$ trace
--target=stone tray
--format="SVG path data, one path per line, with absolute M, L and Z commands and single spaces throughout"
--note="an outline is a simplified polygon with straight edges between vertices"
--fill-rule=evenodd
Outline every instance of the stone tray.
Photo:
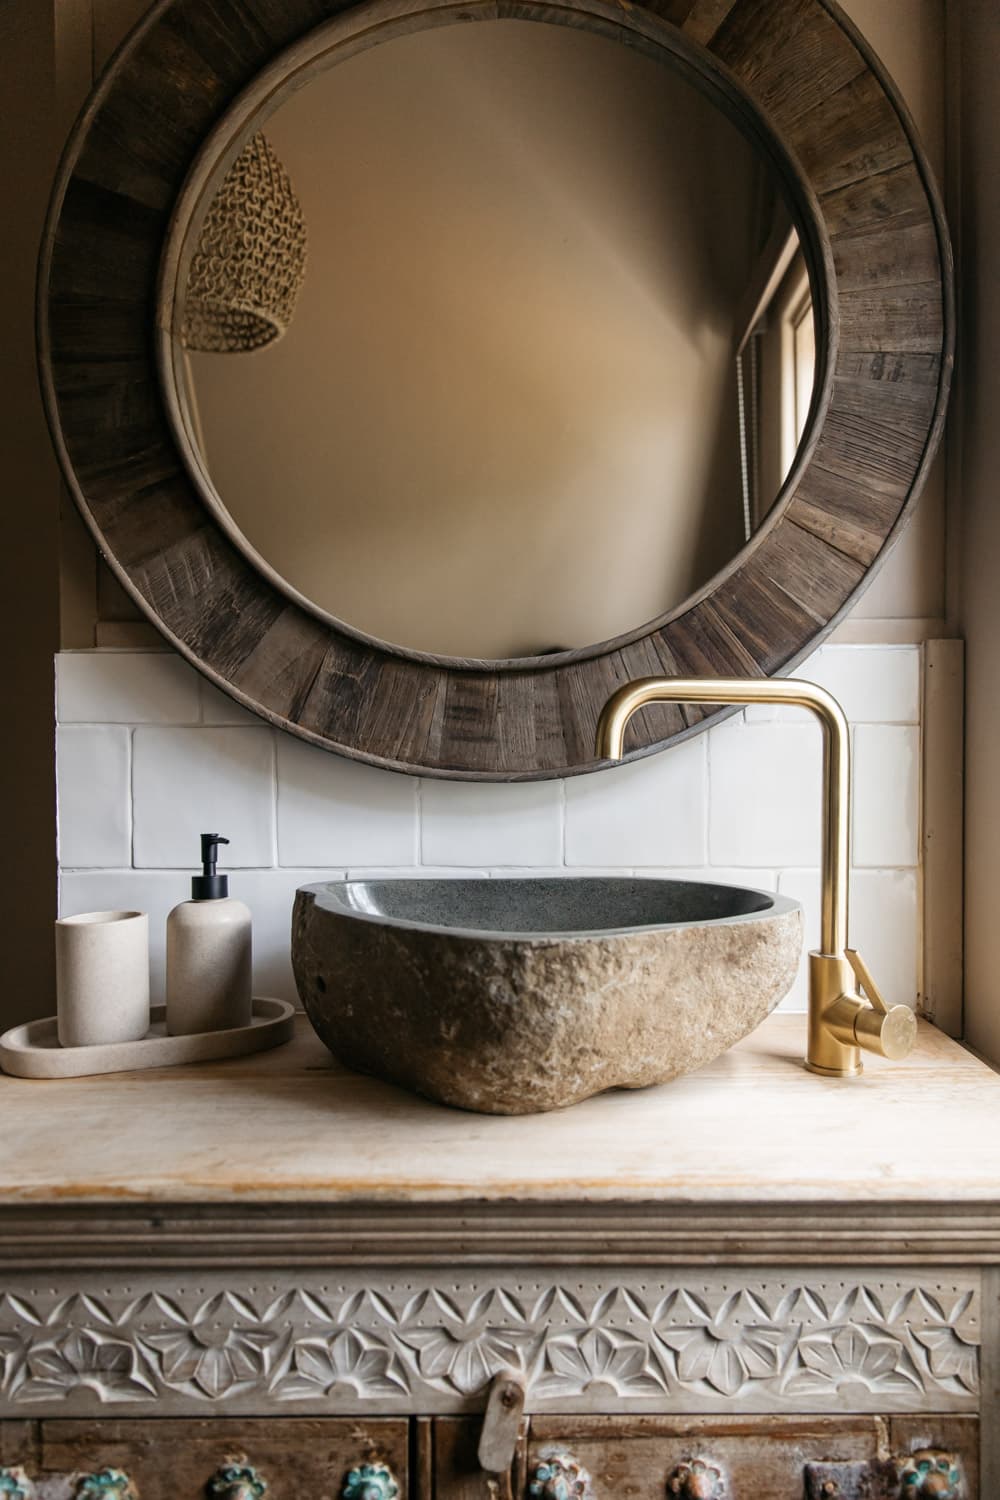
M 102 1045 L 63 1048 L 58 1042 L 56 1016 L 41 1019 L 11 1029 L 0 1036 L 0 1068 L 8 1074 L 24 1078 L 64 1078 L 161 1067 L 247 1055 L 272 1048 L 292 1039 L 295 1006 L 282 1000 L 253 997 L 253 1017 L 250 1026 L 183 1036 L 168 1036 L 165 1030 L 165 1006 L 151 1006 L 152 1026 L 146 1036 L 136 1041 Z

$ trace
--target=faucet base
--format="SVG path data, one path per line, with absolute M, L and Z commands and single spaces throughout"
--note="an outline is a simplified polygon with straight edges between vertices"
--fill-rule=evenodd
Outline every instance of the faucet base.
M 847 958 L 813 951 L 809 955 L 809 1012 L 806 1066 L 809 1071 L 828 1077 L 854 1077 L 862 1072 L 861 1051 L 854 1038 L 852 1009 L 841 1017 L 846 995 L 852 991 L 854 975 Z
M 854 1077 L 860 1075 L 863 1071 L 863 1065 L 860 1056 L 853 1065 L 847 1065 L 840 1067 L 832 1066 L 825 1066 L 806 1059 L 804 1065 L 807 1070 L 818 1075 L 830 1077 Z

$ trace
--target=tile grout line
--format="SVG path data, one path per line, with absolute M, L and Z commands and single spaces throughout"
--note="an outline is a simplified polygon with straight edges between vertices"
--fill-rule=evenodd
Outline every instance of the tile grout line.
M 280 869 L 280 830 L 281 780 L 279 774 L 278 757 L 277 730 L 271 728 L 272 741 L 271 760 L 272 784 L 272 807 L 273 819 L 272 846 L 273 868 Z
M 128 740 L 128 820 L 130 863 L 132 869 L 136 868 L 135 833 L 135 726 L 130 726 Z
M 271 731 L 272 726 L 264 722 L 250 724 L 194 720 L 190 721 L 158 720 L 136 720 L 101 718 L 91 719 L 70 719 L 59 721 L 61 727 L 87 728 L 126 727 L 168 731 L 179 730 L 187 732 L 202 729 L 212 731 L 225 730 L 267 732 Z
M 704 795 L 703 818 L 703 839 L 704 867 L 709 869 L 713 866 L 711 843 L 711 809 L 713 794 L 712 753 L 712 741 L 715 734 L 715 729 L 710 729 L 702 736 L 705 741 L 704 750 Z
M 425 868 L 424 853 L 424 781 L 423 777 L 417 777 L 415 789 L 416 843 L 416 868 Z

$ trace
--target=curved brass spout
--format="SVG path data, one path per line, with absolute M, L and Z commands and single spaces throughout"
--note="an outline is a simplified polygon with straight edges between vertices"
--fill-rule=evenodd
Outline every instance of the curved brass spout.
M 602 760 L 622 759 L 625 729 L 633 714 L 646 705 L 658 702 L 729 704 L 790 704 L 811 710 L 819 720 L 823 734 L 822 894 L 820 950 L 810 955 L 808 1068 L 835 1077 L 861 1073 L 861 1047 L 896 1060 L 909 1054 L 916 1037 L 915 1013 L 907 1006 L 886 1006 L 860 956 L 848 946 L 848 897 L 850 802 L 850 745 L 848 724 L 839 703 L 820 686 L 796 679 L 688 678 L 642 678 L 624 685 L 607 700 L 598 720 L 595 752 Z M 855 986 L 864 990 L 870 1004 L 863 1002 Z

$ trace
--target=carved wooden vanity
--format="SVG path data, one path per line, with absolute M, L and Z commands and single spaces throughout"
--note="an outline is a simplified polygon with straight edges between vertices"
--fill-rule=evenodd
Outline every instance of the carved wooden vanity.
M 604 1095 L 560 1114 L 502 1119 L 452 1112 L 338 1067 L 304 1025 L 293 1043 L 265 1057 L 160 1072 L 46 1083 L 0 1078 L 0 1458 L 4 1496 L 45 1500 L 196 1500 L 289 1500 L 295 1495 L 463 1500 L 494 1495 L 641 1497 L 995 1496 L 1000 1478 L 1000 1077 L 929 1026 L 904 1067 L 868 1060 L 860 1081 L 817 1080 L 801 1069 L 804 1017 L 778 1016 L 705 1071 L 656 1090 Z M 509 1467 L 487 1474 L 478 1458 L 490 1388 L 494 1390 L 484 1455 L 509 1454 Z

